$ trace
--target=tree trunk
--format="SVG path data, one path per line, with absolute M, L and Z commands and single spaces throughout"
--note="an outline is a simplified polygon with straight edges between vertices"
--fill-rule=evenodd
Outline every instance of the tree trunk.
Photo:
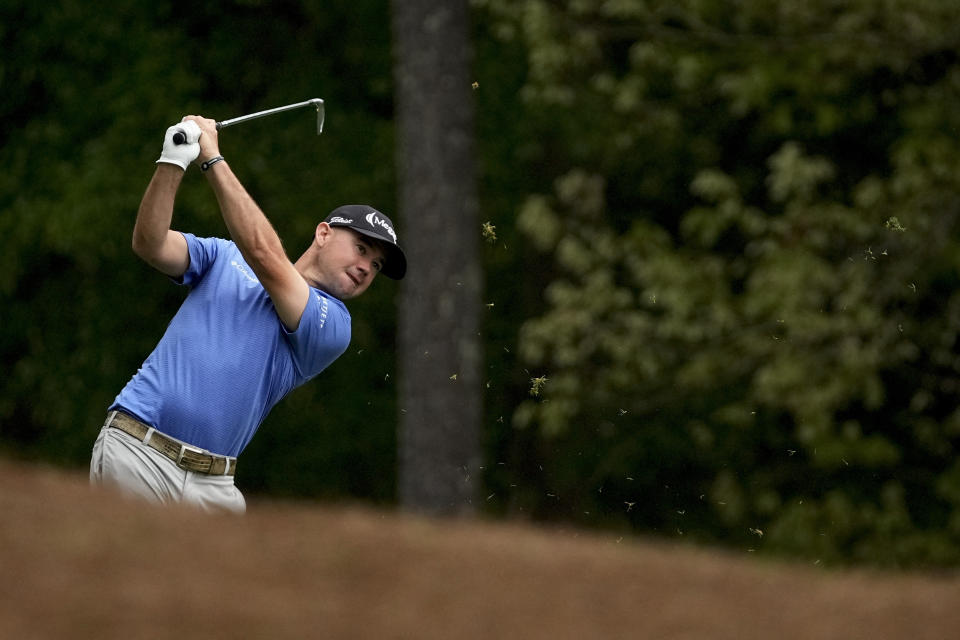
M 478 210 L 474 158 L 473 112 L 468 0 L 393 0 L 392 7 L 395 87 L 398 119 L 397 160 L 401 238 L 410 266 L 401 287 L 399 322 L 400 345 L 399 490 L 401 507 L 430 514 L 473 514 L 480 459 L 479 429 L 482 408 L 480 383 L 481 347 L 479 332 L 481 278 Z

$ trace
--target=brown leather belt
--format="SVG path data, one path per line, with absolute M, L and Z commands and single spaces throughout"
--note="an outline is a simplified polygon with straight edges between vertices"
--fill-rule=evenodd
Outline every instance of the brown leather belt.
M 172 460 L 182 469 L 204 474 L 234 476 L 237 462 L 236 458 L 216 455 L 186 444 L 167 436 L 127 414 L 120 411 L 110 411 L 104 426 L 116 428 L 136 438 Z

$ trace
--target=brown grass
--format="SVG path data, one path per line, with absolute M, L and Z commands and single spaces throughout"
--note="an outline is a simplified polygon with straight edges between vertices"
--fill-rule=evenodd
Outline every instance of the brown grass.
M 207 516 L 182 508 L 162 508 L 131 502 L 89 489 L 83 475 L 0 461 L 0 638 L 208 638 L 440 638 L 452 640 L 523 638 L 787 639 L 791 638 L 944 639 L 960 637 L 960 577 L 833 572 L 663 544 L 506 524 L 432 520 L 364 509 L 303 504 L 254 503 L 246 517 Z

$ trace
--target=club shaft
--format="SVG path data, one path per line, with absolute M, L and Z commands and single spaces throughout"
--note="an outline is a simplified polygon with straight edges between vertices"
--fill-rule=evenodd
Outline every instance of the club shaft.
M 282 112 L 312 105 L 318 111 L 317 130 L 318 136 L 322 131 L 324 116 L 324 103 L 322 99 L 315 98 L 310 100 L 265 110 L 221 121 L 216 123 L 217 130 L 237 124 Z
M 317 98 L 309 100 L 253 113 L 221 121 L 216 123 L 216 128 L 218 131 L 223 128 L 251 120 L 275 114 L 281 112 L 295 109 L 311 105 L 316 108 L 317 116 L 317 135 L 320 135 L 323 129 L 325 115 L 324 108 L 324 100 Z M 179 145 L 186 143 L 186 137 L 183 132 L 179 131 L 174 134 L 173 139 L 174 144 Z

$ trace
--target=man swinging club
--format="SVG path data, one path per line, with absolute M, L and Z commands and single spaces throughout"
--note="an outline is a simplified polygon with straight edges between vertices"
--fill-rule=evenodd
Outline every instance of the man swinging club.
M 341 206 L 318 224 L 307 250 L 291 264 L 274 229 L 220 154 L 215 120 L 189 115 L 167 129 L 161 156 L 141 202 L 133 233 L 133 251 L 154 268 L 191 289 L 153 352 L 114 400 L 92 450 L 90 481 L 159 503 L 184 502 L 212 511 L 245 512 L 245 500 L 234 482 L 237 459 L 273 406 L 293 389 L 320 373 L 348 348 L 352 320 L 343 302 L 364 293 L 378 273 L 399 281 L 406 272 L 406 261 L 389 218 L 366 204 Z M 231 239 L 203 238 L 170 229 L 175 197 L 187 166 L 196 160 L 215 194 Z

